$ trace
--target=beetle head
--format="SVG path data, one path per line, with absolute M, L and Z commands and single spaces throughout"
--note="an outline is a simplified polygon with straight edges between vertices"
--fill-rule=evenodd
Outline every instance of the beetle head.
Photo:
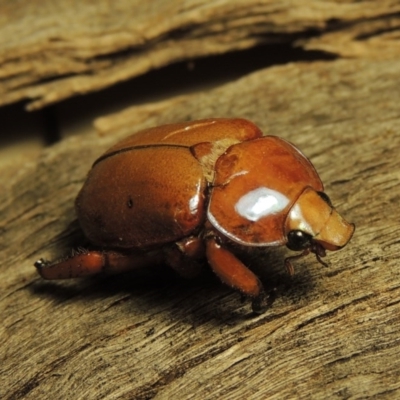
M 292 250 L 299 251 L 303 250 L 304 255 L 310 252 L 316 254 L 318 261 L 324 264 L 320 258 L 325 256 L 325 250 L 333 251 L 338 250 L 345 246 L 353 235 L 355 228 L 354 224 L 350 223 L 343 219 L 339 213 L 333 207 L 328 197 L 324 192 L 320 192 L 308 187 L 301 194 L 288 213 L 285 226 L 287 240 L 287 247 Z

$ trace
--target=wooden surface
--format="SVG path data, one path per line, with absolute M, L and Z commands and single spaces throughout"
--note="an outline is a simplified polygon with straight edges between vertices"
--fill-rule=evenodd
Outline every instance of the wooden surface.
M 3 320 L 0 329 L 0 398 L 9 399 L 289 399 L 293 398 L 332 399 L 366 398 L 395 399 L 400 397 L 400 297 L 399 238 L 400 160 L 400 58 L 397 53 L 399 37 L 394 28 L 390 33 L 379 31 L 364 46 L 358 57 L 326 61 L 296 62 L 264 69 L 216 89 L 131 108 L 94 121 L 99 133 L 72 137 L 44 150 L 38 161 L 7 177 L 0 195 L 0 310 Z M 32 263 L 40 257 L 53 258 L 67 253 L 71 247 L 84 243 L 74 216 L 73 201 L 91 164 L 100 153 L 119 138 L 132 130 L 174 121 L 203 118 L 211 116 L 248 118 L 258 124 L 266 134 L 280 135 L 298 145 L 316 166 L 332 200 L 342 214 L 357 225 L 355 236 L 346 248 L 327 257 L 329 268 L 323 268 L 312 256 L 295 263 L 296 275 L 290 280 L 281 262 L 288 252 L 283 249 L 250 256 L 248 261 L 261 277 L 268 289 L 277 288 L 277 298 L 271 309 L 259 316 L 251 315 L 250 305 L 208 273 L 193 282 L 180 279 L 164 267 L 120 276 L 48 283 L 38 277 Z M 379 40 L 386 44 L 379 59 L 375 43 Z
M 390 43 L 389 52 L 393 52 L 393 30 L 399 27 L 400 2 L 396 0 L 362 1 L 348 0 L 344 1 L 296 0 L 279 1 L 273 0 L 223 0 L 218 2 L 155 0 L 150 3 L 139 0 L 102 0 L 94 2 L 87 0 L 79 3 L 69 0 L 34 0 L 18 3 L 0 0 L 0 105 L 7 104 L 29 98 L 28 109 L 33 110 L 75 95 L 95 91 L 142 74 L 153 69 L 181 60 L 189 60 L 201 56 L 248 48 L 260 43 L 288 43 L 297 42 L 297 45 L 318 48 L 353 57 L 364 56 L 366 43 L 370 52 L 373 47 L 381 54 L 388 50 L 383 47 Z

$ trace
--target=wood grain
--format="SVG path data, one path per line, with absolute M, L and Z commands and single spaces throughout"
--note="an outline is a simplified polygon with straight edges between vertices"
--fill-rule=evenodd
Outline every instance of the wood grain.
M 150 3 L 136 0 L 98 1 L 81 1 L 78 6 L 72 0 L 33 0 L 28 3 L 0 0 L 0 106 L 22 100 L 30 100 L 26 108 L 34 110 L 70 97 L 99 90 L 177 61 L 248 48 L 261 43 L 290 43 L 297 42 L 298 46 L 320 49 L 352 57 L 359 57 L 371 54 L 393 53 L 399 50 L 393 31 L 398 31 L 400 24 L 400 0 L 381 0 L 377 2 L 348 0 L 344 1 L 290 0 L 278 2 L 274 0 L 223 0 L 216 2 L 155 0 Z
M 186 282 L 163 270 L 134 275 L 69 282 L 44 282 L 37 275 L 31 263 L 40 256 L 58 257 L 79 239 L 79 231 L 74 223 L 73 200 L 92 161 L 115 138 L 108 136 L 95 140 L 95 134 L 84 140 L 70 139 L 45 151 L 38 165 L 15 180 L 1 202 L 1 274 L 2 344 L 1 376 L 8 383 L 1 386 L 2 398 L 45 398 L 50 392 L 53 398 L 68 398 L 72 392 L 80 398 L 234 398 L 331 398 L 370 397 L 395 398 L 400 386 L 399 371 L 400 285 L 398 232 L 400 117 L 400 61 L 340 61 L 292 64 L 260 71 L 237 82 L 207 93 L 171 101 L 170 108 L 163 104 L 164 112 L 153 116 L 154 104 L 133 109 L 144 121 L 136 127 L 205 116 L 241 116 L 254 120 L 268 133 L 278 134 L 298 144 L 315 164 L 326 184 L 326 191 L 343 214 L 358 225 L 355 236 L 347 248 L 329 256 L 330 268 L 324 269 L 311 257 L 296 265 L 297 274 L 291 282 L 282 267 L 282 251 L 274 252 L 252 259 L 268 287 L 278 287 L 278 298 L 270 310 L 257 318 L 251 315 L 249 306 L 207 274 L 198 281 Z
M 95 123 L 98 131 L 84 136 L 74 136 L 44 150 L 38 160 L 7 176 L 0 193 L 0 312 L 3 318 L 0 328 L 0 399 L 226 399 L 334 399 L 367 398 L 395 399 L 400 397 L 400 271 L 399 267 L 400 137 L 400 59 L 397 54 L 399 38 L 394 28 L 363 41 L 364 50 L 353 57 L 339 57 L 332 61 L 295 62 L 263 69 L 217 89 L 169 99 L 162 102 L 136 106 L 99 119 Z M 164 123 L 207 117 L 243 117 L 254 121 L 265 133 L 282 136 L 299 146 L 315 165 L 333 202 L 344 216 L 357 225 L 355 236 L 346 248 L 327 257 L 329 268 L 323 268 L 312 256 L 297 262 L 295 276 L 290 280 L 281 262 L 288 252 L 284 249 L 247 255 L 246 260 L 262 279 L 268 289 L 277 288 L 277 298 L 271 309 L 259 316 L 251 315 L 250 305 L 208 273 L 193 281 L 182 280 L 166 268 L 156 268 L 125 275 L 48 283 L 39 278 L 32 264 L 40 257 L 56 258 L 85 243 L 74 216 L 73 201 L 93 161 L 111 144 L 133 130 Z M 366 19 L 384 4 L 394 10 L 390 17 L 395 19 L 397 2 L 341 2 L 337 7 L 346 6 L 348 16 L 363 6 Z M 308 8 L 296 17 L 307 25 Z M 375 39 L 386 43 L 379 58 Z M 309 2 L 325 10 L 324 2 Z M 344 25 L 344 42 L 350 40 Z M 327 44 L 321 36 L 320 46 Z

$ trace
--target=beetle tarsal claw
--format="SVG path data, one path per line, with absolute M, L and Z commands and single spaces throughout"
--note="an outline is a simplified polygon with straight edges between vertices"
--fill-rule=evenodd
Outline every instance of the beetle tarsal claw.
M 252 309 L 253 313 L 257 314 L 261 314 L 271 307 L 275 300 L 277 295 L 277 289 L 273 288 L 271 292 L 270 291 L 268 295 L 263 289 L 261 292 L 257 297 L 253 298 L 252 305 Z
M 252 301 L 252 309 L 253 313 L 258 314 L 262 314 L 267 308 L 267 303 L 265 297 L 263 298 L 258 297 Z
M 45 267 L 50 264 L 50 262 L 45 260 L 41 258 L 42 259 L 38 259 L 34 264 L 34 266 L 38 269 L 44 268 Z

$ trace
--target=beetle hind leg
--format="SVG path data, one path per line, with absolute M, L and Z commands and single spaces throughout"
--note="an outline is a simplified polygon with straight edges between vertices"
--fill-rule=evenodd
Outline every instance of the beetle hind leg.
M 53 262 L 44 261 L 43 259 L 38 260 L 34 264 L 42 278 L 49 280 L 77 278 L 94 275 L 100 273 L 119 273 L 145 267 L 151 265 L 161 264 L 163 260 L 163 255 L 159 252 L 151 252 L 140 254 L 127 254 L 108 251 L 93 251 L 79 250 L 69 257 Z

